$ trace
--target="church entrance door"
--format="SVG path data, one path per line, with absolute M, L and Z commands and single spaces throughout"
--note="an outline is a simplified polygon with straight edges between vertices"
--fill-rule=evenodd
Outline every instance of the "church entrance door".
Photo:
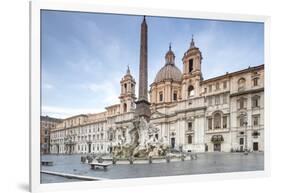
M 258 142 L 254 142 L 253 145 L 253 151 L 258 151 Z
M 221 150 L 221 144 L 219 143 L 215 143 L 214 146 L 214 151 L 220 152 Z

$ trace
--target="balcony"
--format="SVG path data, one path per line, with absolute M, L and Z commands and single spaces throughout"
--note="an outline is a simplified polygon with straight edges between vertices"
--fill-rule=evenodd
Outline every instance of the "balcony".
M 216 128 L 218 129 L 206 130 L 205 133 L 208 134 L 220 133 L 224 132 L 228 132 L 231 130 L 228 128 Z

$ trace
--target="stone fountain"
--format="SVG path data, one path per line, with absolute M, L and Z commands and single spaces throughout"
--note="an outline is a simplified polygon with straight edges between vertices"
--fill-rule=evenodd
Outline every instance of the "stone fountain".
M 138 118 L 140 119 L 135 119 L 129 128 L 129 137 L 125 138 L 121 138 L 113 147 L 113 157 L 126 159 L 133 158 L 141 158 L 158 157 L 162 157 L 167 155 L 169 148 L 169 144 L 167 138 L 158 140 L 155 136 L 158 132 L 157 128 L 153 126 L 153 124 L 147 122 L 147 120 L 143 117 Z

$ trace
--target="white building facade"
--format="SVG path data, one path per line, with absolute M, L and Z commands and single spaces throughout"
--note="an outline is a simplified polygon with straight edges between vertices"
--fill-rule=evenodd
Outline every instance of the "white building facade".
M 150 87 L 151 116 L 150 121 L 158 128 L 158 132 L 155 137 L 158 139 L 168 139 L 172 149 L 182 150 L 186 152 L 210 152 L 219 151 L 223 152 L 242 151 L 264 151 L 264 65 L 252 67 L 205 80 L 204 81 L 201 69 L 202 59 L 202 55 L 200 49 L 196 47 L 193 37 L 190 46 L 184 54 L 182 60 L 183 64 L 182 71 L 175 65 L 175 56 L 170 46 L 168 51 L 165 56 L 165 64 L 159 71 Z M 56 129 L 52 130 L 50 137 L 51 145 L 50 153 L 61 154 L 98 153 L 111 153 L 112 146 L 129 135 L 128 130 L 134 118 L 135 104 L 136 99 L 135 94 L 135 87 L 136 83 L 128 68 L 127 72 L 120 82 L 121 87 L 120 98 L 120 103 L 105 108 L 105 112 L 94 114 L 83 114 L 68 118 L 56 126 Z

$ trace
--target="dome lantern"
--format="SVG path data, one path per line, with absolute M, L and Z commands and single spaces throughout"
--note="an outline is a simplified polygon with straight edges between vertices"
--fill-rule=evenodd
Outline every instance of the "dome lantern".
M 165 57 L 166 65 L 170 65 L 168 64 L 173 65 L 175 64 L 175 56 L 172 50 L 171 49 L 171 42 L 169 45 L 169 50 L 166 54 Z
M 175 64 L 175 55 L 172 50 L 171 47 L 171 43 L 169 46 L 169 49 L 165 56 L 165 62 L 166 60 L 165 66 L 162 67 L 158 72 L 155 78 L 154 82 L 157 83 L 167 80 L 178 82 L 181 82 L 182 78 L 182 74 L 180 70 L 179 70 Z

